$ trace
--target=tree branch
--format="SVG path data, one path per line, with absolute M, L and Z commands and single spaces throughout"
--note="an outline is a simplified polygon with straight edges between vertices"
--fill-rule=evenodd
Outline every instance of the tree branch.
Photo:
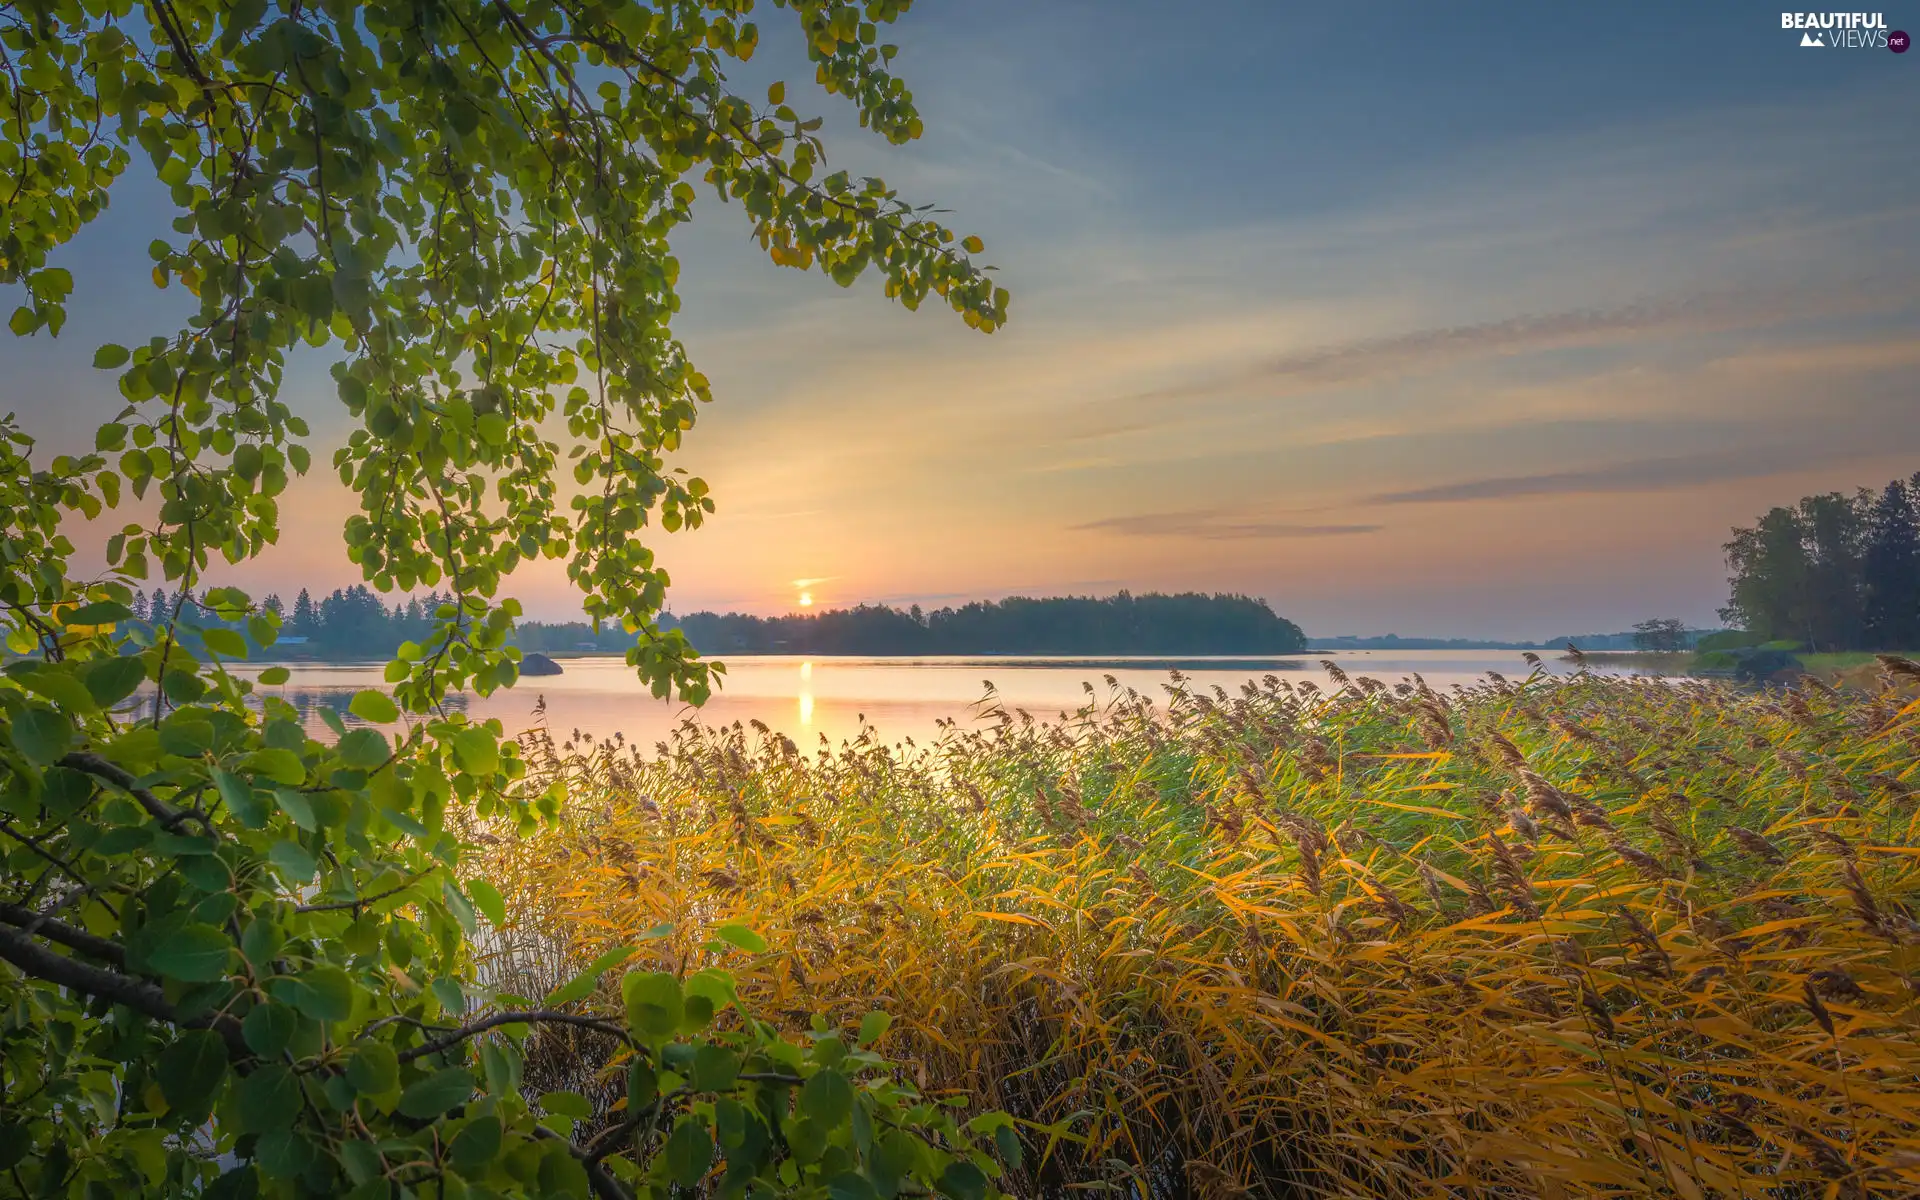
M 450 1048 L 478 1034 L 494 1028 L 514 1024 L 545 1023 L 566 1024 L 590 1029 L 628 1040 L 627 1031 L 616 1023 L 579 1014 L 547 1010 L 498 1013 L 461 1027 L 445 1036 L 401 1052 L 398 1057 L 403 1064 Z
M 534 1128 L 535 1136 L 561 1141 L 583 1166 L 595 1195 L 602 1200 L 633 1200 L 632 1194 L 596 1160 L 589 1159 L 581 1149 L 550 1129 L 536 1124 Z
M 197 821 L 210 836 L 215 832 L 210 818 L 196 811 L 178 809 L 154 796 L 149 790 L 138 786 L 136 777 L 99 755 L 89 752 L 72 752 L 58 760 L 58 765 L 81 771 L 106 781 L 129 795 L 166 828 L 171 831 L 184 821 L 191 819 Z
M 124 953 L 122 947 L 109 939 L 99 937 L 26 907 L 0 901 L 0 921 L 17 927 L 28 936 L 38 936 L 118 968 L 124 969 Z
M 223 1016 L 182 1021 L 158 986 L 130 976 L 81 963 L 39 945 L 24 933 L 0 926 L 0 957 L 31 977 L 127 1007 L 151 1019 L 184 1028 L 213 1029 L 226 1045 L 228 1060 L 237 1066 L 253 1058 L 238 1022 Z
M 391 889 L 368 896 L 343 901 L 297 905 L 293 911 L 300 914 L 331 911 L 354 910 L 356 914 L 362 908 L 405 891 L 432 872 L 423 872 L 410 878 L 405 882 Z

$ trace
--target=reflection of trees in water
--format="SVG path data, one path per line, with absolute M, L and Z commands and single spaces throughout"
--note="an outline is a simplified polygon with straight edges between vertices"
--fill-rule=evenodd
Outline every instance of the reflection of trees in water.
M 295 709 L 304 728 L 311 734 L 322 736 L 327 727 L 320 714 L 322 708 L 331 708 L 338 712 L 343 722 L 350 726 L 370 724 L 347 712 L 347 707 L 355 693 L 363 689 L 352 687 L 303 687 L 284 686 L 260 692 L 249 698 L 250 706 L 258 710 L 260 694 L 271 695 L 289 704 Z M 443 706 L 448 713 L 467 711 L 470 697 L 462 693 L 451 693 L 443 700 Z
M 346 711 L 351 699 L 361 688 L 348 686 L 310 687 L 284 686 L 261 689 L 256 684 L 256 691 L 247 698 L 248 707 L 257 712 L 262 710 L 262 696 L 270 696 L 292 705 L 305 732 L 325 740 L 331 740 L 331 731 L 321 716 L 322 708 L 333 708 L 348 727 L 370 724 Z M 125 720 L 137 720 L 151 717 L 153 710 L 154 688 L 148 683 L 115 710 L 115 716 Z M 470 697 L 463 693 L 451 693 L 444 698 L 443 706 L 448 713 L 468 711 Z
M 333 736 L 321 716 L 321 708 L 332 708 L 348 726 L 364 726 L 369 723 L 348 712 L 348 706 L 359 687 L 274 687 L 265 694 L 290 704 L 300 716 L 300 726 L 306 732 L 325 739 Z M 467 712 L 467 693 L 453 690 L 441 704 L 449 712 Z M 254 693 L 247 701 L 251 708 L 259 708 L 259 698 L 263 693 Z

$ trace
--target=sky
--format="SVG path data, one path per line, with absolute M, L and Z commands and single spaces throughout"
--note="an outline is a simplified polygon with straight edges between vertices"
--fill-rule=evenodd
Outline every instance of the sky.
M 1711 626 L 1727 592 L 1721 547 L 1734 527 L 1809 493 L 1877 485 L 1920 468 L 1920 53 L 1802 47 L 1776 11 L 1750 4 L 1176 5 L 1163 0 L 921 1 L 892 33 L 928 135 L 905 149 L 881 145 L 817 90 L 779 11 L 762 13 L 762 53 L 737 81 L 749 95 L 784 77 L 798 102 L 826 116 L 830 161 L 947 208 L 954 228 L 981 235 L 1013 302 L 1008 326 L 988 338 L 932 307 L 908 314 L 868 280 L 849 290 L 766 262 L 737 210 L 713 204 L 681 237 L 681 336 L 717 394 L 675 460 L 712 485 L 719 511 L 700 531 L 659 536 L 673 610 L 791 611 L 803 586 L 817 605 L 943 603 L 1004 596 L 1186 590 L 1252 593 L 1312 633 L 1528 638 L 1624 628 L 1655 615 Z M 143 279 L 157 208 L 133 178 L 107 214 L 65 253 L 78 285 L 67 335 L 0 341 L 0 401 L 54 450 L 84 449 L 119 401 L 87 364 L 98 341 L 142 339 L 178 311 Z M 282 545 L 220 582 L 287 590 L 357 582 L 337 535 L 352 501 L 323 470 L 297 483 L 285 502 Z M 294 364 L 287 393 L 326 449 L 346 428 L 318 355 Z M 576 615 L 562 572 L 536 565 L 510 581 L 532 617 Z M 1885 21 L 1920 32 L 1920 0 Z

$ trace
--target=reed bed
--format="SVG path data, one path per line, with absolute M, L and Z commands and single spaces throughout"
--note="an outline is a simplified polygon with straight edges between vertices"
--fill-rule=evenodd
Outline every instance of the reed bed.
M 1441 690 L 1340 676 L 1332 692 L 1269 677 L 1236 695 L 1192 689 L 1176 674 L 1160 700 L 1110 686 L 1055 723 L 985 705 L 990 729 L 949 728 L 933 746 L 885 746 L 873 735 L 810 754 L 761 728 L 683 729 L 652 752 L 529 736 L 537 784 L 566 783 L 566 816 L 539 834 L 489 846 L 485 870 L 509 897 L 516 939 L 577 964 L 625 943 L 670 969 L 707 965 L 714 925 L 743 921 L 771 943 L 766 954 L 726 956 L 759 1013 L 803 1027 L 812 1013 L 851 1024 L 876 1007 L 896 1018 L 883 1045 L 927 1089 L 1016 1115 L 1028 1153 L 1009 1189 L 1024 1195 L 1407 1197 L 1855 1197 L 1920 1195 L 1920 829 L 1920 707 L 1893 686 L 1920 669 L 1895 659 L 1882 687 L 1745 692 L 1719 685 L 1580 674 Z

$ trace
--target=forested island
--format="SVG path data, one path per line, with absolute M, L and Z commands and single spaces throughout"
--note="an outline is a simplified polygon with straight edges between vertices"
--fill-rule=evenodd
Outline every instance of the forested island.
M 785 654 L 912 655 L 916 654 L 1155 655 L 1288 654 L 1303 651 L 1308 643 L 1299 626 L 1275 614 L 1264 600 L 1241 595 L 1188 593 L 1136 595 L 1123 591 L 1111 597 L 1012 598 L 923 611 L 918 604 L 905 609 L 876 605 L 771 618 L 702 612 L 680 618 L 679 625 L 696 648 L 711 654 Z

